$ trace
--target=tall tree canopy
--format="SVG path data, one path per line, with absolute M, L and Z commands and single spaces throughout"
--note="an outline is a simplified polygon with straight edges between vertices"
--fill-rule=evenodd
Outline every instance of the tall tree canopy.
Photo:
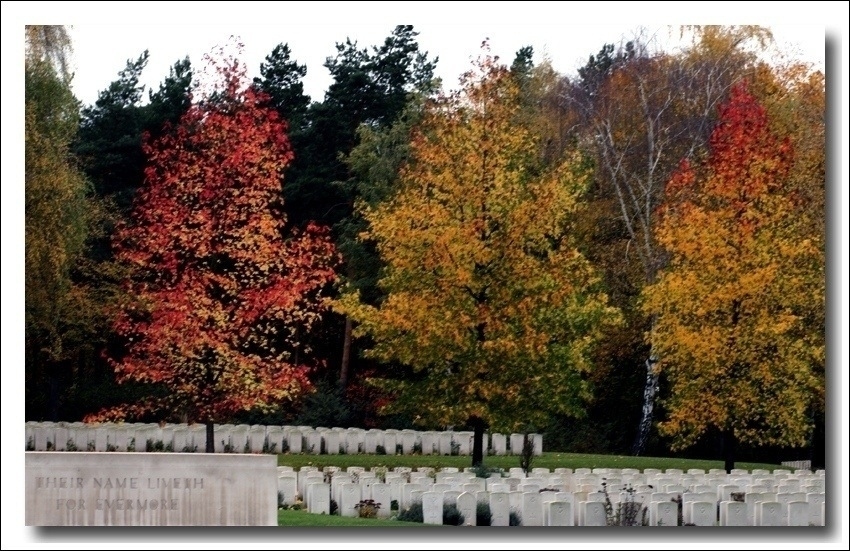
M 252 407 L 269 407 L 299 395 L 310 386 L 305 373 L 310 364 L 297 339 L 298 330 L 308 330 L 321 314 L 320 297 L 332 279 L 335 254 L 325 229 L 312 225 L 285 238 L 286 220 L 280 194 L 280 175 L 292 158 L 285 125 L 263 95 L 245 84 L 244 67 L 237 61 L 219 56 L 208 60 L 218 77 L 214 90 L 203 101 L 193 104 L 174 129 L 143 145 L 148 161 L 146 180 L 136 199 L 131 223 L 120 227 L 114 240 L 118 258 L 132 267 L 133 277 L 126 283 L 134 298 L 115 321 L 115 330 L 126 339 L 125 352 L 112 360 L 119 380 L 151 383 L 162 391 L 143 404 L 127 405 L 102 412 L 91 419 L 130 416 L 156 411 L 207 423 L 207 451 L 212 451 L 212 422 Z
M 486 56 L 464 78 L 462 89 L 429 105 L 411 146 L 411 161 L 402 173 L 399 191 L 378 206 L 365 209 L 369 239 L 374 240 L 386 268 L 379 284 L 387 297 L 377 306 L 361 303 L 354 291 L 342 297 L 336 307 L 359 323 L 357 333 L 373 338 L 374 346 L 366 353 L 380 360 L 408 365 L 414 370 L 411 378 L 380 381 L 398 394 L 387 411 L 411 411 L 422 424 L 443 425 L 469 424 L 476 432 L 473 463 L 481 461 L 481 432 L 487 424 L 499 430 L 528 429 L 543 423 L 549 411 L 579 416 L 589 392 L 584 376 L 591 368 L 588 355 L 602 325 L 617 318 L 598 286 L 598 278 L 571 241 L 571 222 L 588 176 L 577 156 L 570 156 L 555 169 L 540 175 L 536 137 L 518 124 L 519 88 L 507 69 Z
M 71 44 L 63 27 L 27 26 L 26 31 L 25 92 L 25 318 L 27 411 L 40 418 L 48 416 L 57 420 L 61 379 L 68 380 L 72 369 L 69 364 L 76 357 L 76 349 L 85 339 L 82 328 L 87 325 L 87 316 L 94 313 L 87 307 L 85 290 L 72 280 L 72 271 L 84 249 L 89 234 L 92 208 L 87 198 L 89 186 L 69 149 L 79 121 L 79 105 L 70 88 L 70 77 L 66 72 Z
M 645 309 L 658 318 L 651 337 L 660 351 L 659 364 L 672 386 L 666 404 L 668 418 L 659 425 L 662 432 L 675 437 L 674 448 L 687 447 L 708 431 L 722 432 L 725 438 L 727 469 L 733 468 L 735 442 L 763 445 L 804 446 L 811 430 L 810 403 L 822 393 L 823 379 L 817 374 L 824 361 L 824 343 L 809 326 L 823 302 L 824 266 L 820 236 L 797 223 L 805 204 L 789 183 L 793 159 L 790 142 L 778 139 L 769 127 L 766 111 L 743 85 L 738 85 L 720 111 L 720 120 L 710 139 L 711 153 L 705 165 L 693 167 L 686 162 L 667 184 L 668 199 L 655 235 L 671 258 L 669 267 L 645 292 Z

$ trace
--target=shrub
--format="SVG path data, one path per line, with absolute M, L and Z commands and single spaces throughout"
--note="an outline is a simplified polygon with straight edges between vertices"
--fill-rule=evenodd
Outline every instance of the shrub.
M 407 508 L 401 511 L 398 516 L 398 520 L 402 521 L 423 523 L 424 519 L 423 514 L 423 510 L 421 501 L 415 501 Z
M 390 509 L 393 510 L 397 511 L 399 509 L 399 505 L 398 500 L 391 500 Z
M 66 451 L 78 451 L 78 449 L 76 445 L 72 439 L 68 439 L 66 443 Z
M 416 454 L 421 455 L 422 453 L 422 446 L 421 442 L 416 442 L 413 447 L 413 454 Z
M 276 454 L 277 443 L 273 442 L 270 442 L 267 435 L 264 440 L 263 448 L 262 453 L 267 454 Z
M 498 475 L 500 477 L 502 473 L 502 469 L 495 467 L 487 467 L 482 463 L 475 466 L 472 469 L 476 477 L 481 478 L 487 478 Z
M 339 514 L 339 508 L 337 503 L 335 499 L 331 499 L 329 509 L 330 515 L 335 515 Z
M 377 518 L 377 513 L 380 508 L 380 504 L 372 499 L 366 499 L 361 501 L 353 507 L 358 511 L 359 518 Z
M 521 526 L 521 518 L 520 514 L 515 511 L 511 511 L 509 515 L 509 526 Z
M 627 493 L 625 501 L 620 501 L 615 508 L 612 503 L 608 492 L 607 483 L 603 481 L 602 486 L 605 499 L 606 524 L 609 526 L 648 526 L 648 510 L 640 503 L 634 500 L 635 489 L 629 485 L 626 490 Z
M 443 525 L 458 526 L 464 525 L 465 517 L 459 510 L 455 504 L 444 504 L 443 511 Z
M 382 445 L 377 445 L 376 448 L 376 454 L 379 455 L 386 455 L 386 448 Z
M 29 436 L 27 440 L 26 447 L 26 451 L 34 451 L 35 449 L 34 444 L 34 440 L 32 436 Z
M 490 507 L 488 503 L 482 502 L 478 502 L 476 506 L 476 526 L 490 526 L 492 521 L 492 515 Z

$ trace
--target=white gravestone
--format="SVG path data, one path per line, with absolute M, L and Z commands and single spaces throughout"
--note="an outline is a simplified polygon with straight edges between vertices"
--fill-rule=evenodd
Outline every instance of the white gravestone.
M 491 513 L 491 526 L 509 526 L 510 505 L 509 498 L 509 494 L 505 492 L 490 492 L 489 501 Z
M 543 501 L 539 492 L 524 492 L 522 495 L 522 512 L 521 514 L 523 526 L 544 526 L 543 509 Z
M 506 436 L 503 434 L 495 433 L 491 435 L 491 444 L 494 456 L 501 456 L 506 455 Z
M 439 443 L 438 435 L 439 433 L 431 431 L 427 431 L 422 433 L 421 439 L 422 445 L 422 455 L 431 455 L 435 453 L 438 448 L 438 441 Z
M 433 524 L 442 525 L 443 513 L 443 496 L 441 492 L 427 491 L 422 493 L 422 499 L 423 521 L 424 524 Z
M 278 475 L 278 490 L 279 496 L 285 504 L 290 505 L 294 504 L 296 501 L 297 487 L 297 478 L 293 475 Z
M 325 450 L 327 454 L 332 455 L 338 455 L 340 452 L 340 432 L 333 430 L 327 432 L 324 436 L 325 442 Z
M 387 518 L 391 516 L 391 510 L 392 492 L 390 484 L 382 483 L 376 483 L 371 486 L 371 499 L 381 506 L 377 511 L 377 518 Z
M 580 525 L 585 526 L 607 526 L 607 519 L 605 511 L 605 504 L 601 502 L 593 502 L 585 501 L 579 503 L 580 517 Z
M 755 515 L 755 526 L 782 526 L 782 504 L 776 501 L 763 501 L 756 504 Z
M 308 487 L 308 492 L 309 496 L 308 503 L 308 512 L 316 514 L 330 514 L 330 488 L 327 483 L 319 482 L 311 482 Z
M 745 502 L 729 501 L 722 501 L 720 504 L 720 526 L 749 526 L 747 515 L 747 505 Z
M 339 511 L 341 516 L 348 517 L 355 517 L 359 516 L 359 512 L 355 507 L 361 500 L 361 489 L 359 484 L 352 483 L 342 483 L 340 486 L 340 499 L 338 502 Z
M 675 502 L 669 501 L 654 501 L 649 504 L 649 522 L 650 526 L 664 526 L 669 527 L 678 525 L 678 506 Z
M 458 510 L 464 516 L 464 525 L 476 526 L 477 522 L 476 516 L 477 502 L 476 496 L 474 494 L 467 492 L 463 492 L 457 496 L 456 502 Z
M 809 511 L 810 515 L 809 522 L 816 526 L 825 526 L 825 520 L 822 514 L 822 507 L 825 502 L 825 493 L 806 493 L 806 499 L 810 506 Z
M 546 504 L 546 526 L 574 526 L 574 521 L 572 507 L 572 503 L 561 501 L 551 501 Z
M 786 504 L 787 512 L 787 526 L 809 526 L 810 511 L 809 510 L 809 503 L 804 501 L 791 501 Z

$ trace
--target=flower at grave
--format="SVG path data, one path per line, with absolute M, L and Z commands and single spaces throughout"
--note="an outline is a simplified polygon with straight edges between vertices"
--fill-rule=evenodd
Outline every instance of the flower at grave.
M 372 499 L 366 499 L 361 501 L 353 507 L 358 511 L 360 518 L 376 518 L 377 512 L 380 508 L 380 504 Z

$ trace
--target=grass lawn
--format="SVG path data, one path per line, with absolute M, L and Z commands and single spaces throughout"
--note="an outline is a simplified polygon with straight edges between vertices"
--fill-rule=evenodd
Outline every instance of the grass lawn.
M 317 467 L 334 466 L 342 468 L 357 466 L 366 468 L 381 467 L 431 467 L 435 468 L 448 467 L 462 468 L 471 466 L 471 458 L 467 456 L 409 455 L 375 455 L 369 454 L 339 455 L 278 454 L 278 465 L 289 466 L 298 469 L 303 466 L 313 466 Z M 535 457 L 531 466 L 553 469 L 558 467 L 571 468 L 634 468 L 642 471 L 647 468 L 667 469 L 676 468 L 686 471 L 690 469 L 720 469 L 724 467 L 723 461 L 673 458 L 643 457 L 545 452 L 541 456 Z M 484 460 L 484 466 L 506 469 L 520 466 L 518 456 L 487 456 Z M 736 468 L 751 470 L 756 469 L 774 470 L 784 468 L 779 464 L 739 462 L 735 464 Z
M 335 515 L 324 515 L 312 514 L 303 510 L 278 510 L 278 526 L 330 527 L 394 527 L 438 527 L 438 525 L 426 525 L 421 523 L 382 519 L 370 519 L 355 517 L 343 517 Z

